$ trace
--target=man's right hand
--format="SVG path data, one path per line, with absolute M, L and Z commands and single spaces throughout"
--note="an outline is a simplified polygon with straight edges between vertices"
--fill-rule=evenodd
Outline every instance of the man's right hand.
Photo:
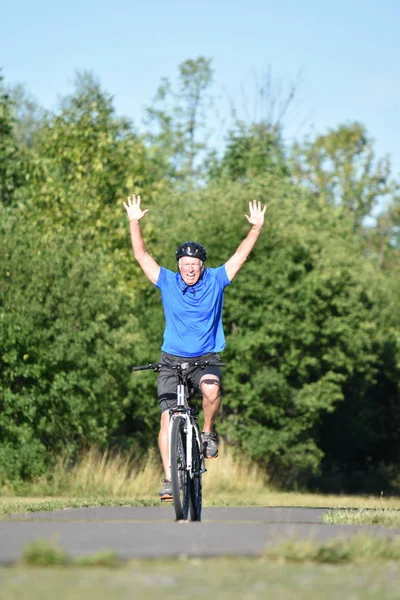
M 127 203 L 124 202 L 123 204 L 127 212 L 127 215 L 130 222 L 135 221 L 140 221 L 147 213 L 149 209 L 142 210 L 140 207 L 141 201 L 141 196 L 133 194 L 127 197 Z

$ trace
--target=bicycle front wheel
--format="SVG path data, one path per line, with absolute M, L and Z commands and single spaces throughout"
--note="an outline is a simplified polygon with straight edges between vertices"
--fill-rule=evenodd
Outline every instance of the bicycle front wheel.
M 186 454 L 186 444 L 185 419 L 177 417 L 173 420 L 171 432 L 171 478 L 173 497 L 173 502 L 177 520 L 186 520 L 188 516 L 189 506 L 189 483 L 190 477 L 188 476 Z
M 192 466 L 193 478 L 189 479 L 190 499 L 190 517 L 191 521 L 201 521 L 202 497 L 202 463 L 198 441 L 193 430 L 192 447 Z

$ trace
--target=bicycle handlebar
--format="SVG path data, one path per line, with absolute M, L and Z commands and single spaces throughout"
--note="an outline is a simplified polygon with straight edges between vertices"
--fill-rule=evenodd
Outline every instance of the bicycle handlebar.
M 153 364 L 144 365 L 140 366 L 132 367 L 132 371 L 151 370 L 149 369 L 157 370 L 160 366 L 160 364 L 158 363 L 151 363 Z
M 184 361 L 171 365 L 164 363 L 151 363 L 147 365 L 132 367 L 132 371 L 153 370 L 159 372 L 163 368 L 180 371 L 184 370 L 189 367 L 197 366 L 201 368 L 208 366 L 214 366 L 218 367 L 227 365 L 226 363 L 220 362 L 213 362 L 206 360 L 201 360 L 197 361 Z

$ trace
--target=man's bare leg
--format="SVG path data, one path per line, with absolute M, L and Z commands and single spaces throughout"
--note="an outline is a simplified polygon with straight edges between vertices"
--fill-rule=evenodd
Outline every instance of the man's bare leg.
M 205 458 L 210 459 L 218 457 L 218 439 L 213 427 L 215 420 L 221 404 L 219 380 L 214 376 L 209 376 L 205 375 L 201 380 L 200 385 L 203 397 L 204 425 L 202 435 L 203 451 Z
M 169 434 L 168 430 L 169 424 L 169 411 L 165 410 L 161 415 L 160 428 L 158 439 L 158 443 L 162 461 L 162 462 L 166 480 L 171 480 L 170 468 L 169 461 Z
M 209 432 L 213 431 L 213 426 L 221 405 L 221 401 L 219 380 L 216 376 L 204 375 L 200 382 L 200 386 L 203 396 L 203 403 L 204 421 L 203 432 Z

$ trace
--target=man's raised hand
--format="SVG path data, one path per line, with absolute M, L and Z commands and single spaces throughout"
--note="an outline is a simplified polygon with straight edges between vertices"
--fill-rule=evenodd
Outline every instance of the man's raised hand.
M 147 213 L 149 209 L 142 210 L 140 206 L 141 202 L 141 198 L 140 195 L 136 196 L 137 195 L 133 194 L 127 197 L 127 203 L 124 202 L 123 204 L 126 210 L 129 221 L 140 221 Z
M 249 202 L 249 212 L 250 216 L 246 215 L 245 216 L 249 223 L 258 229 L 262 229 L 264 222 L 264 217 L 267 206 L 266 205 L 262 208 L 261 202 L 254 200 L 251 202 Z

